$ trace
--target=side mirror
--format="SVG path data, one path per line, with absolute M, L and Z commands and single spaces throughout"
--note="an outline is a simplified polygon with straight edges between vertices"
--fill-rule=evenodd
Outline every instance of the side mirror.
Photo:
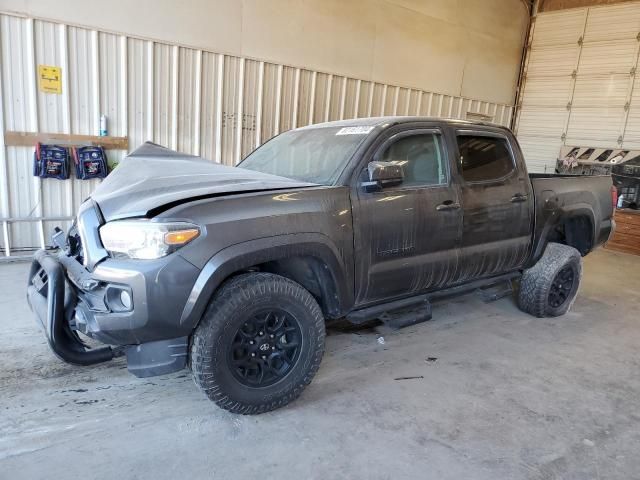
M 361 183 L 365 190 L 369 192 L 379 190 L 386 187 L 395 186 L 401 184 L 404 179 L 404 173 L 402 165 L 392 162 L 372 161 L 367 165 L 368 177 L 368 181 Z

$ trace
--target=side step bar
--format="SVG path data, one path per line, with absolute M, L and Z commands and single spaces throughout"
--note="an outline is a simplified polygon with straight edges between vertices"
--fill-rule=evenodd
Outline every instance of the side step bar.
M 520 272 L 512 272 L 497 277 L 479 280 L 456 286 L 435 292 L 405 298 L 356 310 L 347 315 L 345 319 L 354 324 L 360 324 L 375 320 L 379 320 L 393 328 L 401 328 L 430 320 L 432 318 L 431 301 L 436 299 L 449 297 L 471 292 L 475 290 L 479 291 L 485 301 L 496 300 L 512 293 L 510 286 L 511 280 L 520 276 Z M 497 292 L 492 292 L 485 290 L 489 287 L 509 283 L 509 287 Z

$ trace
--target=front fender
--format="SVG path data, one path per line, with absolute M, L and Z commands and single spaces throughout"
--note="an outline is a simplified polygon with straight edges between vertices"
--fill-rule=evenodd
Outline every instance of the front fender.
M 192 328 L 196 327 L 214 293 L 227 277 L 235 273 L 265 262 L 301 256 L 308 256 L 320 260 L 327 268 L 335 286 L 335 292 L 338 311 L 343 311 L 353 305 L 353 281 L 343 260 L 343 255 L 328 237 L 319 233 L 299 233 L 263 238 L 244 242 L 227 247 L 217 253 L 205 264 L 192 289 L 181 315 L 180 324 Z

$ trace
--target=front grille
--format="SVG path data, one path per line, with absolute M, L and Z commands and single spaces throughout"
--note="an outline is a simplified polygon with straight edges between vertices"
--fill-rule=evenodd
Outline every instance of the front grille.
M 78 231 L 77 220 L 74 220 L 73 224 L 68 233 L 67 239 L 68 251 L 69 255 L 77 259 L 80 263 L 84 263 L 84 259 L 82 243 L 81 237 Z
M 91 271 L 97 263 L 108 256 L 108 252 L 103 248 L 99 235 L 99 228 L 102 224 L 100 216 L 93 202 L 90 199 L 81 205 L 77 222 L 77 232 L 79 236 L 79 242 L 83 259 L 82 264 Z

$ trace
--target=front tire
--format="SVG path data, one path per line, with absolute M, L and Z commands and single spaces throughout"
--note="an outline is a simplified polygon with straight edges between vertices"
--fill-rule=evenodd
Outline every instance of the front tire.
M 523 273 L 520 284 L 518 303 L 520 309 L 537 317 L 552 317 L 564 315 L 571 307 L 577 295 L 582 273 L 582 259 L 580 253 L 574 248 L 566 245 L 555 243 L 549 243 L 546 247 L 544 254 L 534 266 Z
M 266 273 L 250 273 L 237 276 L 226 282 L 213 297 L 202 320 L 194 332 L 191 350 L 191 367 L 195 382 L 204 393 L 219 406 L 233 413 L 246 414 L 259 414 L 282 407 L 297 398 L 312 379 L 317 371 L 324 352 L 325 326 L 322 312 L 313 296 L 298 283 L 277 275 Z

